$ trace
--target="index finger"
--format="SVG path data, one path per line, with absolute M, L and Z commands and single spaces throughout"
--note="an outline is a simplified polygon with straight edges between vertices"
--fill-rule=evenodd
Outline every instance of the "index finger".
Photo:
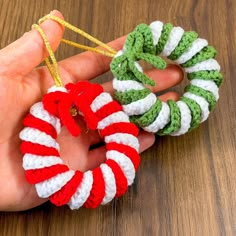
M 106 72 L 110 69 L 110 63 L 112 59 L 111 57 L 106 56 L 96 53 L 88 51 L 84 52 L 66 59 L 59 62 L 59 65 L 62 70 L 67 72 L 70 76 L 70 81 L 76 83 L 77 81 L 84 80 L 89 80 L 98 76 Z M 117 51 L 123 48 L 123 45 L 125 41 L 126 36 L 123 36 L 107 44 Z

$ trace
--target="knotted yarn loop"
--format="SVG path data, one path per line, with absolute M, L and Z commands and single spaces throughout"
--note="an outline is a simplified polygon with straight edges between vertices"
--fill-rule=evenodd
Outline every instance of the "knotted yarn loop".
M 112 61 L 110 65 L 111 70 L 114 75 L 120 78 L 123 77 L 125 81 L 127 77 L 130 79 L 134 79 L 147 85 L 154 86 L 156 83 L 144 74 L 142 69 L 137 63 L 137 61 L 142 60 L 152 65 L 158 69 L 166 69 L 166 62 L 161 58 L 155 55 L 155 47 L 153 46 L 152 37 L 150 30 L 148 26 L 144 24 L 140 24 L 136 29 L 127 36 L 123 50 L 119 51 L 115 57 Z
M 98 123 L 98 119 L 96 115 L 90 106 L 92 102 L 99 94 L 103 92 L 103 91 L 102 87 L 97 84 L 91 84 L 87 81 L 82 81 L 76 84 L 70 83 L 66 85 L 66 88 L 70 94 L 74 97 L 75 97 L 74 103 L 77 108 L 78 108 L 80 112 L 82 111 L 84 118 L 88 128 L 92 130 L 96 130 Z
M 71 109 L 74 105 L 75 101 L 76 98 L 75 98 L 74 94 L 61 91 L 55 91 L 47 94 L 43 97 L 43 101 L 42 101 L 45 108 L 47 110 L 52 114 L 57 117 L 60 117 L 61 122 L 67 129 L 71 134 L 73 136 L 78 136 L 80 133 L 80 129 L 76 122 L 73 118 L 71 114 Z

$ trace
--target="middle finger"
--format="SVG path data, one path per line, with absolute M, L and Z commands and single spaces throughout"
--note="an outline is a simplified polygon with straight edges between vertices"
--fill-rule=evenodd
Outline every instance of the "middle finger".
M 145 72 L 145 74 L 153 80 L 155 81 L 155 86 L 152 87 L 150 86 L 147 87 L 154 93 L 162 91 L 172 87 L 181 82 L 183 78 L 183 72 L 181 68 L 179 66 L 175 65 L 168 65 L 166 69 L 164 70 L 151 69 Z M 114 91 L 112 85 L 112 81 L 109 81 L 102 84 L 102 85 L 105 91 L 108 92 L 112 93 Z

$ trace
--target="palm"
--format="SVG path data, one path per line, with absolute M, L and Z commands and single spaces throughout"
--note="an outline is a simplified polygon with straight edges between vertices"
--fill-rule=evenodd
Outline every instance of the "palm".
M 0 70 L 0 109 L 1 111 L 0 124 L 1 131 L 0 136 L 0 151 L 1 155 L 0 170 L 0 184 L 1 188 L 0 201 L 0 210 L 24 210 L 41 204 L 47 200 L 38 198 L 34 187 L 26 182 L 24 171 L 22 167 L 22 154 L 19 147 L 20 145 L 19 133 L 23 127 L 22 121 L 32 104 L 40 100 L 49 87 L 53 85 L 53 81 L 46 67 L 33 69 L 45 56 L 43 49 L 43 44 L 41 39 L 37 32 L 31 32 L 29 38 L 20 39 L 0 52 L 0 62 L 3 66 Z M 103 161 L 105 157 L 103 147 L 91 150 L 89 150 L 90 146 L 101 141 L 97 132 L 93 131 L 88 131 L 82 119 L 78 118 L 78 124 L 82 131 L 79 137 L 75 138 L 70 135 L 66 129 L 62 129 L 59 139 L 61 150 L 61 155 L 65 163 L 74 169 L 86 170 L 93 168 Z M 64 83 L 75 82 L 79 80 L 90 79 L 104 72 L 109 69 L 109 59 L 102 56 L 87 52 L 80 55 L 62 61 L 60 65 L 61 76 Z M 155 91 L 159 91 L 172 86 L 181 80 L 181 72 L 175 67 L 171 67 L 165 71 L 149 71 L 150 76 L 158 82 Z M 62 28 L 54 22 L 50 21 L 44 23 L 45 31 L 49 29 L 48 36 L 54 49 L 58 46 L 63 32 Z M 154 139 L 153 135 L 142 132 L 139 137 L 141 144 L 141 152 L 152 144 Z M 123 37 L 111 43 L 113 47 L 119 49 L 124 41 Z M 28 50 L 22 50 L 22 42 L 34 40 L 39 42 L 31 42 L 32 46 L 28 43 L 26 47 Z M 176 99 L 176 94 L 170 93 L 163 96 L 164 101 L 168 98 Z M 105 90 L 111 91 L 111 84 L 107 83 L 104 86 Z M 10 53 L 19 45 L 19 52 L 16 48 L 15 56 Z M 74 69 L 75 62 L 78 67 L 76 71 Z M 74 153 L 79 153 L 79 156 L 72 156 Z M 82 69 L 87 67 L 86 72 Z M 24 57 L 29 59 L 24 61 Z
M 19 133 L 22 128 L 22 119 L 33 102 L 40 97 L 39 90 L 37 91 L 36 87 L 32 87 L 35 89 L 31 89 L 23 82 L 14 81 L 10 78 L 0 84 L 0 92 L 2 96 L 0 104 L 2 112 L 1 115 L 1 128 L 0 141 L 1 139 L 0 148 L 1 157 L 0 172 L 0 182 L 1 190 L 0 201 L 3 209 L 13 209 L 18 205 L 24 205 L 21 209 L 27 208 L 32 205 L 35 200 L 36 196 L 34 193 L 33 189 L 25 180 L 24 172 L 22 168 L 22 155 L 19 148 L 20 142 L 19 137 Z M 37 198 L 37 203 L 40 203 Z
M 28 111 L 31 105 L 37 101 L 39 101 L 43 94 L 40 92 L 38 81 L 40 80 L 44 81 L 48 75 L 46 68 L 41 68 L 38 70 L 45 70 L 45 77 L 38 78 L 37 71 L 33 72 L 34 76 L 30 74 L 31 79 L 30 83 L 24 81 L 20 82 L 16 82 L 10 79 L 0 85 L 0 92 L 2 96 L 0 106 L 2 111 L 1 116 L 2 120 L 1 120 L 0 149 L 1 156 L 0 173 L 1 178 L 0 179 L 1 192 L 0 201 L 3 205 L 6 200 L 17 205 L 21 204 L 22 209 L 35 206 L 43 202 L 43 201 L 38 198 L 35 192 L 34 187 L 26 182 L 24 172 L 22 166 L 22 154 L 19 148 L 20 142 L 19 137 L 19 133 L 22 128 L 22 120 Z M 90 161 L 86 156 L 92 154 L 89 150 L 90 145 L 99 141 L 99 137 L 95 131 L 87 131 L 84 123 L 81 118 L 78 118 L 78 122 L 82 132 L 78 138 L 74 138 L 68 133 L 66 129 L 62 129 L 59 141 L 61 145 L 61 154 L 65 162 L 74 169 L 80 168 L 81 170 L 85 170 L 89 168 L 93 168 L 102 159 L 102 155 L 97 156 L 97 158 Z M 80 153 L 80 157 L 79 161 L 71 157 L 64 147 L 72 153 Z

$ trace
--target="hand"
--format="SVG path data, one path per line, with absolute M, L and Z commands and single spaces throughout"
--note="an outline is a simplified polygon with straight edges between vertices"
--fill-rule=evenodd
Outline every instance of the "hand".
M 46 67 L 34 68 L 44 60 L 47 54 L 43 41 L 40 35 L 35 29 L 23 35 L 20 39 L 19 39 L 0 51 L 0 127 L 0 211 L 15 211 L 28 209 L 40 205 L 48 199 L 40 199 L 37 195 L 34 186 L 27 183 L 22 165 L 22 154 L 20 151 L 20 145 L 19 132 L 23 129 L 22 121 L 32 105 L 41 100 L 47 89 L 53 85 L 53 81 Z M 82 131 L 79 137 L 75 138 L 70 135 L 67 130 L 63 129 L 59 138 L 59 142 L 61 146 L 61 155 L 65 162 L 73 169 L 79 169 L 83 171 L 93 168 L 103 162 L 105 157 L 105 151 L 103 147 L 97 148 L 89 152 L 89 147 L 101 141 L 97 132 L 93 131 L 87 131 L 83 121 L 79 120 L 79 125 Z M 90 52 L 86 52 L 61 61 L 59 65 L 62 79 L 65 84 L 71 82 L 75 83 L 80 80 L 89 80 L 109 70 L 110 58 Z M 152 79 L 156 81 L 156 85 L 153 91 L 157 92 L 173 86 L 180 82 L 182 78 L 182 72 L 177 66 L 169 66 L 166 70 L 160 71 L 152 69 L 146 72 Z M 62 37 L 64 29 L 57 23 L 51 20 L 46 20 L 41 26 L 45 32 L 53 50 L 56 50 Z M 139 136 L 139 140 L 141 145 L 140 152 L 144 151 L 154 143 L 155 138 L 153 134 L 141 132 Z M 110 43 L 110 46 L 117 50 L 121 49 L 126 37 L 122 37 Z M 170 92 L 159 97 L 163 100 L 173 99 L 175 100 L 179 97 L 176 93 Z M 106 91 L 112 92 L 111 81 L 103 84 Z M 79 153 L 77 160 L 71 157 L 70 153 Z M 58 11 L 54 11 L 53 14 L 62 17 Z

